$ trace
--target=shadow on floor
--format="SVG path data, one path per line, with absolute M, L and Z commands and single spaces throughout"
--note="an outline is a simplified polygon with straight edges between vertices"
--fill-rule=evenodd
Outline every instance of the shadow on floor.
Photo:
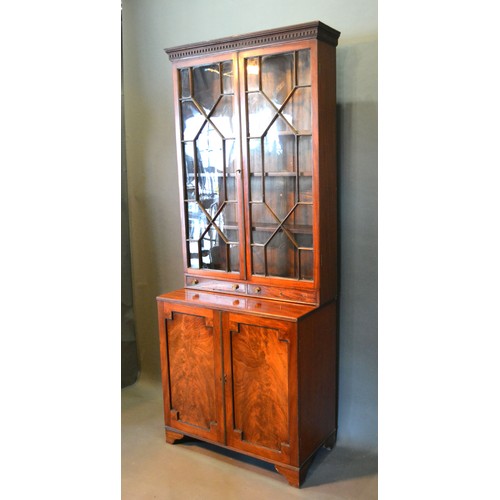
M 313 460 L 301 489 L 377 474 L 378 468 L 378 455 L 372 451 L 367 451 L 350 448 L 346 446 L 337 446 L 330 451 L 322 447 L 318 450 Z M 186 436 L 183 440 L 176 445 L 196 448 L 200 453 L 212 455 L 221 459 L 229 459 L 233 465 L 245 467 L 249 465 L 269 472 L 276 473 L 275 469 L 273 464 L 257 459 L 201 441 Z

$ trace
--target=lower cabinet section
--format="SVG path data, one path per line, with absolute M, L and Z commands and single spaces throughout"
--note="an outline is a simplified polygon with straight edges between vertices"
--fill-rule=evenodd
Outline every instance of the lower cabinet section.
M 202 439 L 274 463 L 277 470 L 295 487 L 301 484 L 314 453 L 321 445 L 333 446 L 336 429 L 336 347 L 334 302 L 318 308 L 276 302 L 267 310 L 264 304 L 235 301 L 222 306 L 217 294 L 206 294 L 203 301 L 171 299 L 167 294 L 158 298 L 162 377 L 164 396 L 164 411 L 167 441 L 173 443 L 186 435 Z M 266 310 L 261 316 L 253 311 L 260 309 Z

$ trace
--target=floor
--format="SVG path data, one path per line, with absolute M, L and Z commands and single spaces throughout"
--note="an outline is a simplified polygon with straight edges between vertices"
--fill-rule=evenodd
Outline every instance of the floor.
M 290 487 L 283 476 L 279 475 L 270 464 L 194 440 L 173 445 L 167 444 L 164 439 L 161 386 L 156 383 L 141 381 L 122 390 L 122 500 L 198 500 L 226 499 L 249 500 L 281 500 L 298 498 L 344 500 L 377 500 L 377 455 L 343 447 L 338 445 L 331 451 L 322 448 L 317 454 L 300 489 Z

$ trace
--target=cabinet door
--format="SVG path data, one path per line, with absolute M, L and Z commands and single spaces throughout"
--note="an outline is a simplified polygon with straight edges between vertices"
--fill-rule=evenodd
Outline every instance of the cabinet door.
M 207 309 L 166 303 L 159 306 L 164 308 L 160 315 L 160 342 L 165 414 L 165 424 L 175 429 L 211 440 L 223 442 L 224 428 L 222 402 L 221 336 L 220 323 L 220 313 Z
M 264 277 L 268 280 L 287 278 L 310 284 L 314 278 L 313 222 L 314 200 L 313 191 L 314 171 L 313 144 L 315 111 L 313 107 L 312 62 L 314 53 L 313 46 L 305 43 L 287 49 L 279 48 L 260 49 L 242 53 L 240 61 L 241 85 L 242 129 L 243 137 L 248 226 L 247 235 L 247 255 L 248 275 L 256 282 Z
M 297 453 L 297 407 L 296 392 L 297 382 L 296 361 L 296 331 L 294 323 L 238 314 L 224 313 L 223 318 L 226 418 L 226 436 L 228 445 L 246 452 L 288 464 L 295 464 Z
M 236 56 L 226 55 L 176 64 L 174 75 L 178 134 L 180 143 L 178 147 L 181 182 L 182 213 L 184 220 L 186 270 L 193 273 L 211 274 L 232 273 L 235 278 L 244 277 L 244 245 L 242 245 L 241 182 L 239 117 L 236 79 L 237 67 Z

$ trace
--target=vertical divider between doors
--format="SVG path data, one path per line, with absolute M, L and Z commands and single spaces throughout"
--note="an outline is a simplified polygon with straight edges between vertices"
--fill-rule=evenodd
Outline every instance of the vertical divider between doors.
M 225 383 L 225 373 L 224 350 L 224 333 L 225 329 L 223 320 L 225 313 L 221 311 L 214 311 L 214 314 L 217 314 L 217 319 L 218 331 L 220 364 L 218 368 L 219 372 L 218 373 L 220 377 L 220 391 L 218 391 L 220 400 L 219 403 L 219 411 L 221 418 L 219 434 L 219 439 L 222 444 L 227 445 L 226 418 L 226 406 Z
M 246 238 L 245 209 L 246 202 L 245 197 L 245 177 L 246 169 L 243 160 L 243 144 L 244 140 L 242 122 L 242 118 L 240 82 L 240 77 L 239 58 L 238 53 L 234 53 L 232 60 L 233 60 L 234 81 L 233 85 L 235 97 L 234 100 L 237 112 L 236 120 L 237 128 L 235 135 L 235 139 L 239 152 L 239 165 L 240 173 L 237 177 L 237 193 L 239 205 L 238 207 L 240 224 L 239 225 L 239 233 L 240 247 L 239 251 L 240 275 L 240 279 L 247 280 L 246 255 Z
M 222 319 L 223 344 L 224 362 L 224 395 L 225 417 L 225 434 L 226 444 L 229 446 L 234 446 L 233 433 L 235 427 L 234 414 L 233 384 L 232 361 L 232 335 L 230 327 L 230 312 L 222 312 Z
M 239 101 L 240 123 L 241 159 L 243 187 L 243 195 L 242 199 L 243 207 L 243 217 L 245 229 L 244 234 L 245 254 L 245 277 L 247 280 L 251 279 L 251 264 L 252 260 L 251 247 L 251 225 L 250 202 L 250 188 L 249 184 L 250 180 L 248 157 L 248 127 L 246 97 L 246 82 L 245 57 L 243 53 L 238 53 L 237 57 L 238 65 L 238 81 Z

